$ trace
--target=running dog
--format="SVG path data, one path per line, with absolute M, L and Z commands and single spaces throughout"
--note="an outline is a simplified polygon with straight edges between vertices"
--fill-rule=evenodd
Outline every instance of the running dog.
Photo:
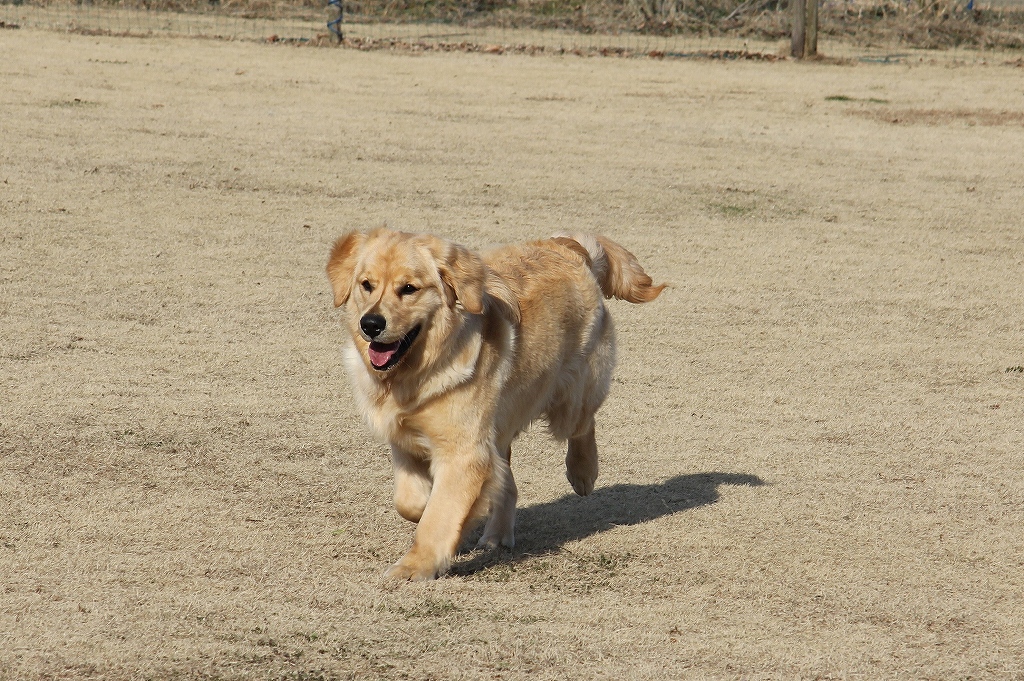
M 472 520 L 488 518 L 479 545 L 513 547 L 517 490 L 510 467 L 512 441 L 533 421 L 544 418 L 554 439 L 568 442 L 565 473 L 577 495 L 591 494 L 598 472 L 594 416 L 608 394 L 615 360 L 614 325 L 602 298 L 614 297 L 636 303 L 651 302 L 666 285 L 655 285 L 632 254 L 605 236 L 560 236 L 479 253 L 434 236 L 381 229 L 350 233 L 335 241 L 327 268 L 336 307 L 343 307 L 347 336 L 343 355 L 359 406 L 374 433 L 390 444 L 395 477 L 394 501 L 401 516 L 418 524 L 412 547 L 386 574 L 394 580 L 430 580 L 445 572 Z

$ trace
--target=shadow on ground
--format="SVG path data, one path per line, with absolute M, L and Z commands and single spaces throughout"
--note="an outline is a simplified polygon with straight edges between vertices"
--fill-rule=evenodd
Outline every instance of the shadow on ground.
M 662 483 L 642 485 L 638 484 L 621 484 L 597 489 L 585 498 L 571 493 L 551 502 L 518 509 L 516 525 L 516 548 L 512 551 L 484 552 L 468 556 L 453 566 L 452 573 L 466 576 L 498 562 L 515 561 L 531 556 L 557 552 L 567 543 L 603 532 L 617 526 L 630 526 L 718 502 L 720 485 L 761 486 L 767 484 L 756 475 L 712 472 L 676 476 Z M 471 538 L 475 544 L 479 531 Z

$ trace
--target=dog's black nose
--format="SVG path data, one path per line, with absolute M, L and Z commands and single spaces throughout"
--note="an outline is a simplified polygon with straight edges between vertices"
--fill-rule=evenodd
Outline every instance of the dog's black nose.
M 360 320 L 360 327 L 365 335 L 372 339 L 377 337 L 386 328 L 386 320 L 382 315 L 370 313 L 363 316 Z

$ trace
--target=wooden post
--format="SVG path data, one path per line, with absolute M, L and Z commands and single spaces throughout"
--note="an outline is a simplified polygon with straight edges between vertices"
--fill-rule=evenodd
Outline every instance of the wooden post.
M 791 55 L 795 58 L 800 59 L 817 56 L 818 15 L 818 0 L 791 0 L 793 4 L 793 21 L 791 45 Z
M 790 0 L 792 4 L 793 16 L 791 48 L 791 56 L 797 59 L 803 59 L 805 52 L 806 30 L 806 8 L 809 0 Z
M 818 20 L 818 0 L 806 0 L 806 18 L 805 25 L 804 58 L 812 58 L 817 56 Z

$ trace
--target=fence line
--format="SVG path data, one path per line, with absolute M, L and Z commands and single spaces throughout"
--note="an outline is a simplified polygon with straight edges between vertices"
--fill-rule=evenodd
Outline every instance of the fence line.
M 677 55 L 698 51 L 722 51 L 776 53 L 780 42 L 740 38 L 681 35 L 664 36 L 625 32 L 617 34 L 589 33 L 549 29 L 520 29 L 504 27 L 473 27 L 447 22 L 396 23 L 372 21 L 349 15 L 338 27 L 347 39 L 361 46 L 393 43 L 411 45 L 473 45 L 485 50 L 497 51 L 527 47 L 545 51 L 594 53 L 611 51 L 644 54 L 655 52 Z M 117 35 L 155 35 L 209 37 L 243 40 L 329 41 L 332 34 L 327 24 L 337 17 L 337 12 L 326 8 L 319 19 L 272 18 L 251 18 L 223 12 L 172 12 L 133 7 L 107 7 L 74 3 L 51 3 L 45 6 L 29 3 L 0 2 L 0 21 L 9 26 L 89 33 L 95 32 Z
M 714 53 L 727 56 L 761 55 L 768 57 L 789 53 L 789 37 L 772 40 L 724 36 L 715 37 L 692 34 L 659 35 L 640 32 L 580 32 L 569 30 L 474 26 L 450 22 L 393 23 L 347 12 L 338 27 L 350 45 L 361 47 L 394 44 L 420 49 L 476 49 L 482 51 L 537 51 L 593 53 L 659 54 L 674 56 Z M 101 6 L 82 2 L 38 2 L 18 0 L 0 0 L 0 26 L 33 28 L 118 35 L 154 35 L 212 37 L 239 40 L 276 40 L 328 43 L 333 39 L 327 24 L 338 17 L 338 11 L 325 3 L 320 11 L 301 8 L 257 18 L 247 16 L 243 9 L 232 11 L 219 5 L 210 5 L 196 11 L 176 12 L 129 6 Z M 883 52 L 887 50 L 868 50 L 832 41 L 823 51 L 836 56 Z M 984 4 L 996 9 L 1024 10 L 1024 0 L 975 0 L 974 7 L 979 8 Z M 836 0 L 826 0 L 829 6 L 837 6 Z
M 199 12 L 173 12 L 134 7 L 107 7 L 75 3 L 50 3 L 45 6 L 29 3 L 0 3 L 0 20 L 8 26 L 89 33 L 93 32 L 120 35 L 159 35 L 222 38 L 240 40 L 265 40 L 277 36 L 282 39 L 310 40 L 326 31 L 326 19 L 299 19 L 283 17 L 252 18 L 224 12 L 207 11 Z

